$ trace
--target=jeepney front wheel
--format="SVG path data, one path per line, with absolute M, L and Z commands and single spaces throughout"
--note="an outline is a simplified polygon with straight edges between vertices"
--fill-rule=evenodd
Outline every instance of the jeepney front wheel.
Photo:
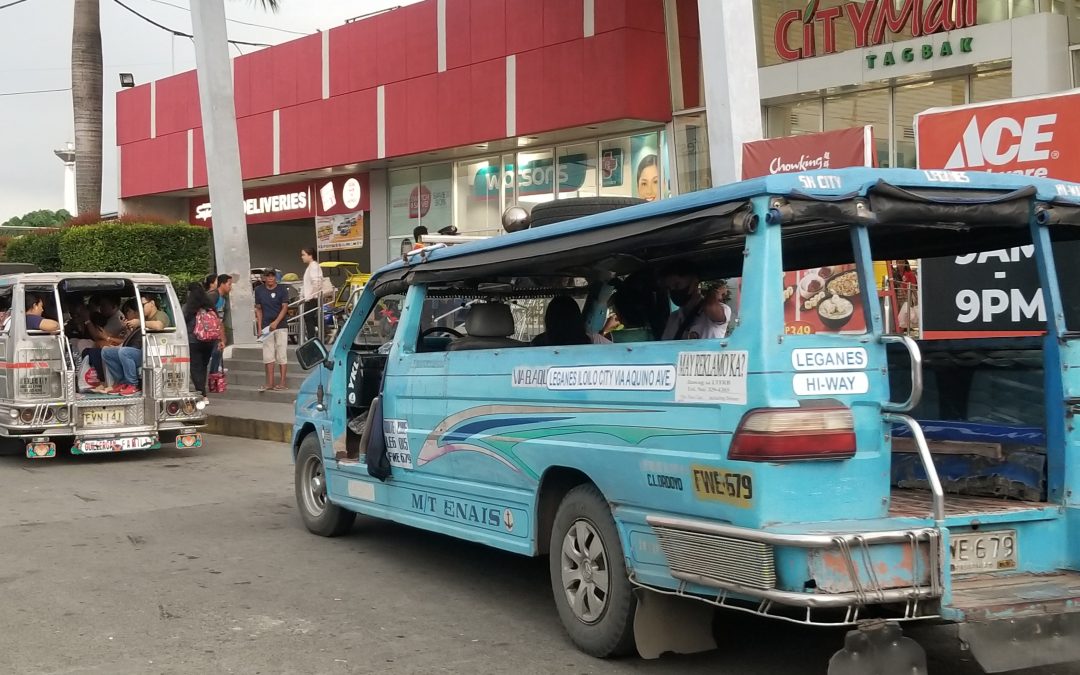
M 549 564 L 552 589 L 560 618 L 571 639 L 578 648 L 591 656 L 602 658 L 631 654 L 635 650 L 633 622 L 637 602 L 627 575 L 619 537 L 609 505 L 595 486 L 586 483 L 570 490 L 560 504 L 552 527 Z
M 326 476 L 318 438 L 315 434 L 310 434 L 302 440 L 295 464 L 295 489 L 297 504 L 302 520 L 309 531 L 320 536 L 335 537 L 349 532 L 355 520 L 356 513 L 331 503 L 328 498 Z

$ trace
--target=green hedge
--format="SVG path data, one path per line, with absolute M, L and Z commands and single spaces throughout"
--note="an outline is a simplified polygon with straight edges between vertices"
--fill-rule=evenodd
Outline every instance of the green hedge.
M 16 238 L 9 243 L 4 257 L 10 262 L 26 262 L 36 264 L 42 271 L 148 273 L 162 274 L 170 277 L 182 299 L 191 281 L 201 281 L 210 269 L 210 230 L 182 223 L 168 224 L 117 222 L 105 222 L 99 224 L 68 227 L 56 232 L 27 234 Z
M 63 229 L 60 245 L 61 271 L 94 271 L 154 273 L 168 275 L 205 275 L 209 270 L 210 234 L 209 229 L 183 224 L 164 225 L 148 224 L 103 223 L 98 225 Z
M 27 234 L 14 238 L 8 245 L 5 251 L 5 259 L 10 262 L 30 263 L 35 265 L 44 272 L 54 272 L 61 271 L 61 242 L 62 232 L 58 231 L 51 232 Z

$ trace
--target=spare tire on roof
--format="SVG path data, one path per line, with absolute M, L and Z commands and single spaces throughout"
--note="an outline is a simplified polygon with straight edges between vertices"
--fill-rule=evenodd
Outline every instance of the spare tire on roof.
M 645 203 L 643 199 L 627 197 L 605 196 L 598 197 L 586 197 L 556 200 L 538 204 L 533 207 L 531 212 L 530 227 L 534 228 L 586 216 L 593 215 L 629 206 Z

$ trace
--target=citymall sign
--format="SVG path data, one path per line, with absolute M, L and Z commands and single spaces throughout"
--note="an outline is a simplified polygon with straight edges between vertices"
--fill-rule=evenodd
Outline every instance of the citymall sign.
M 818 0 L 807 0 L 803 5 L 784 12 L 779 16 L 774 28 L 774 47 L 778 56 L 785 61 L 790 61 L 839 52 L 841 43 L 858 49 L 880 45 L 894 37 L 915 38 L 971 27 L 978 22 L 978 0 L 871 0 L 847 2 L 825 6 Z
M 244 191 L 244 210 L 247 224 L 251 224 L 334 215 L 352 214 L 357 212 L 370 210 L 369 180 L 368 173 L 349 176 L 338 176 L 314 181 L 248 189 Z M 190 200 L 190 222 L 197 225 L 212 226 L 212 210 L 208 196 L 200 196 Z
M 1013 173 L 1080 182 L 1080 88 L 1065 93 L 946 108 L 931 109 L 916 115 L 915 124 L 918 168 L 925 169 L 975 170 L 979 171 Z
M 742 177 L 746 179 L 776 174 L 861 166 L 874 166 L 875 159 L 872 126 L 866 126 L 819 133 L 761 140 L 743 144 Z

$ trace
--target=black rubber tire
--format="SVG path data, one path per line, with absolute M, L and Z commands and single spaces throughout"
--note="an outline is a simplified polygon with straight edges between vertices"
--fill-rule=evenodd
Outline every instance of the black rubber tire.
M 593 484 L 582 484 L 570 490 L 560 504 L 553 524 L 550 541 L 549 570 L 554 599 L 562 623 L 572 641 L 581 651 L 598 658 L 617 657 L 636 653 L 633 627 L 637 601 L 627 574 L 624 556 L 616 526 L 609 505 L 599 490 Z M 562 559 L 563 541 L 568 531 L 579 520 L 587 521 L 599 535 L 606 559 L 609 584 L 606 604 L 600 618 L 592 623 L 587 623 L 577 617 L 571 608 L 562 584 Z
M 304 483 L 309 480 L 306 472 L 309 462 L 317 462 L 322 471 L 325 486 L 325 471 L 319 442 L 315 433 L 310 433 L 303 439 L 296 460 L 294 474 L 294 488 L 299 512 L 306 527 L 309 531 L 320 536 L 330 537 L 340 536 L 351 531 L 357 513 L 333 504 L 327 498 L 321 513 L 312 512 L 301 491 L 308 489 Z
M 551 201 L 537 204 L 532 208 L 529 227 L 533 228 L 565 221 L 580 217 L 602 213 L 617 209 L 644 203 L 643 199 L 624 197 L 581 197 Z

